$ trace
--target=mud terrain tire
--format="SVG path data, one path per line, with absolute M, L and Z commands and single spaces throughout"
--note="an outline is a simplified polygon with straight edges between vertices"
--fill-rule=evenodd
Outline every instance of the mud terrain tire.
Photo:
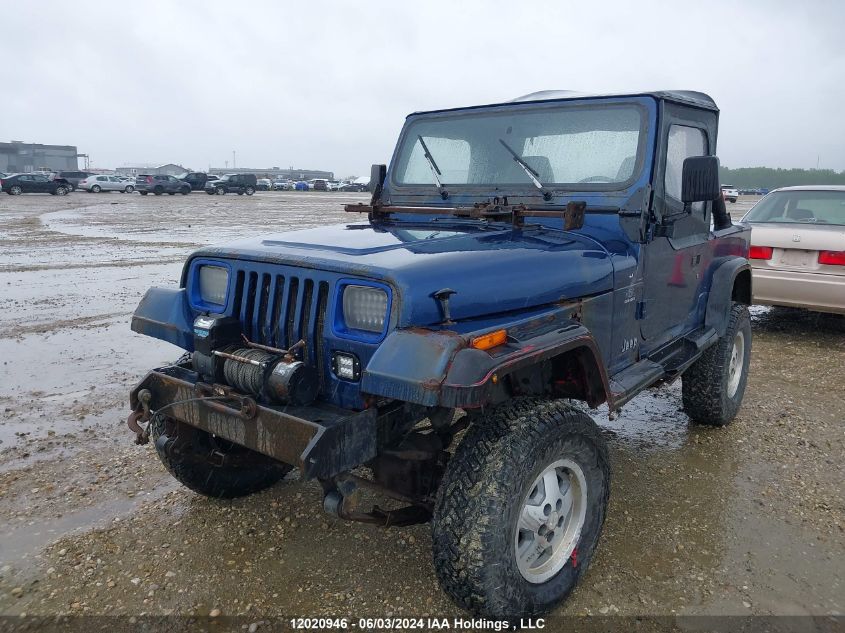
M 443 590 L 460 606 L 476 614 L 491 618 L 508 618 L 537 615 L 548 611 L 569 594 L 589 565 L 601 532 L 608 502 L 610 473 L 606 446 L 597 426 L 589 416 L 560 401 L 521 397 L 481 417 L 469 430 L 452 457 L 437 496 L 432 526 L 434 567 Z M 531 576 L 521 571 L 518 552 L 525 536 L 535 537 L 523 529 L 522 518 L 548 472 L 559 473 L 553 466 L 565 462 L 581 472 L 583 482 L 572 490 L 585 486 L 582 496 L 570 515 L 558 505 L 561 516 L 566 515 L 566 524 L 553 509 L 550 517 L 564 536 L 568 533 L 569 516 L 580 516 L 580 522 L 568 541 L 574 549 L 575 557 L 564 547 L 557 563 L 546 570 L 550 577 Z M 555 474 L 559 494 L 569 482 Z M 532 509 L 546 513 L 545 500 Z M 544 488 L 541 497 L 554 488 Z M 542 561 L 543 553 L 534 562 Z
M 252 453 L 247 466 L 224 465 L 219 466 L 203 461 L 181 461 L 173 458 L 164 451 L 155 448 L 159 458 L 170 473 L 181 483 L 197 493 L 214 498 L 233 498 L 246 496 L 270 487 L 284 477 L 292 468 L 246 448 L 218 440 L 203 431 L 196 430 L 192 447 L 193 452 L 203 455 L 216 448 L 227 453 L 234 451 Z M 153 444 L 165 430 L 166 420 L 165 416 L 155 416 L 150 424 L 150 436 Z M 219 442 L 224 445 L 215 445 Z
M 719 341 L 704 352 L 700 358 L 682 374 L 682 390 L 683 408 L 694 423 L 712 426 L 725 426 L 733 420 L 741 404 L 746 386 L 750 357 L 752 338 L 750 316 L 746 305 L 733 303 L 726 331 Z M 735 372 L 741 372 L 738 377 Z

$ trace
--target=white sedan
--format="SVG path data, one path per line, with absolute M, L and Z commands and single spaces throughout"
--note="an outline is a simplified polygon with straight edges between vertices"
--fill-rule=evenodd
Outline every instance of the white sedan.
M 128 193 L 132 193 L 135 188 L 133 182 L 128 182 L 116 176 L 98 175 L 91 175 L 78 182 L 78 188 L 89 192 L 96 193 L 103 191 L 116 191 Z
M 802 308 L 815 311 L 845 314 L 845 186 L 801 186 L 777 189 L 766 196 L 747 213 L 741 221 L 752 227 L 749 258 L 752 268 L 753 303 Z

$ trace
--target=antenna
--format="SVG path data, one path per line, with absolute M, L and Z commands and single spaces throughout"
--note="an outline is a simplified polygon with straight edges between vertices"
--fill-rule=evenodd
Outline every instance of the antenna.
M 232 152 L 233 159 L 232 161 L 233 169 L 237 168 L 236 167 L 236 153 L 234 149 Z

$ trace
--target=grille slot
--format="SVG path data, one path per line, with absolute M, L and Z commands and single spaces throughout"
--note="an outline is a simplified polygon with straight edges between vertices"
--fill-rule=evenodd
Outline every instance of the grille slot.
M 285 338 L 284 342 L 280 347 L 287 348 L 300 339 L 296 338 L 297 331 L 294 330 L 299 283 L 299 279 L 294 277 L 289 279 L 285 316 Z
M 324 353 L 324 344 L 323 335 L 328 302 L 329 286 L 328 282 L 320 282 L 318 288 L 318 296 L 316 304 L 316 311 L 315 330 L 313 339 L 315 346 L 316 366 L 319 380 L 321 381 L 321 391 L 325 390 L 326 379 Z
M 277 347 L 281 347 L 285 344 L 282 337 L 281 322 L 280 318 L 282 314 L 285 284 L 285 276 L 276 274 L 276 278 L 272 302 L 273 306 L 271 318 L 271 335 L 269 338 L 269 345 Z
M 312 337 L 308 336 L 310 334 L 309 323 L 313 321 L 311 313 L 314 282 L 310 279 L 306 279 L 304 282 L 301 306 L 301 321 L 299 338 L 305 337 L 307 344 L 303 352 L 303 361 L 307 363 L 313 358 L 314 354 L 313 341 Z

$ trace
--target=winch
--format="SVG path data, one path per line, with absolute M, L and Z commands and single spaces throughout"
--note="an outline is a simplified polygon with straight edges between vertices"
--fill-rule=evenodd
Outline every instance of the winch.
M 251 342 L 241 332 L 239 323 L 230 317 L 199 317 L 194 323 L 195 349 L 193 356 L 193 365 L 195 370 L 207 379 L 224 382 L 242 392 L 272 403 L 302 406 L 311 404 L 317 397 L 319 389 L 319 378 L 314 368 L 296 359 L 294 355 L 296 350 L 305 346 L 305 341 L 300 341 L 288 349 L 280 349 Z

